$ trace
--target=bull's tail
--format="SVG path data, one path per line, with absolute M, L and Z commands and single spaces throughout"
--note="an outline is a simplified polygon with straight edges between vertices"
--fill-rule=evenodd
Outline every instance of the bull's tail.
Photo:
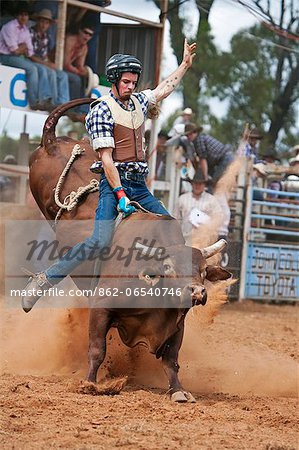
M 80 99 L 76 99 L 61 105 L 54 109 L 48 117 L 44 125 L 41 145 L 46 149 L 48 153 L 50 153 L 50 149 L 56 138 L 55 130 L 58 121 L 63 114 L 68 110 L 74 107 L 85 104 L 90 104 L 95 99 L 87 98 L 82 98 Z

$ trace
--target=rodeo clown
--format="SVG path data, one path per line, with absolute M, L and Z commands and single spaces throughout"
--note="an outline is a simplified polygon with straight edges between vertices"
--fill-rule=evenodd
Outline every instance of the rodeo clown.
M 148 172 L 143 143 L 144 123 L 148 113 L 162 100 L 170 95 L 179 84 L 182 78 L 191 66 L 195 55 L 196 43 L 188 44 L 186 38 L 184 44 L 183 60 L 176 70 L 153 90 L 146 90 L 139 93 L 134 93 L 138 83 L 142 69 L 142 63 L 135 57 L 130 55 L 116 54 L 109 59 L 106 65 L 106 72 L 107 80 L 113 84 L 109 95 L 100 98 L 91 104 L 89 112 L 86 117 L 86 127 L 91 138 L 93 149 L 99 153 L 99 161 L 90 169 L 102 172 L 98 206 L 96 210 L 93 234 L 84 241 L 76 245 L 45 271 L 36 274 L 30 278 L 25 288 L 26 294 L 22 299 L 22 306 L 25 312 L 29 312 L 41 295 L 32 295 L 32 291 L 44 294 L 51 286 L 56 284 L 69 274 L 83 261 L 81 249 L 84 245 L 84 260 L 88 260 L 90 255 L 94 257 L 100 254 L 102 249 L 108 246 L 112 238 L 114 227 L 114 221 L 120 211 L 125 217 L 136 211 L 129 201 L 136 201 L 145 209 L 154 213 L 168 215 L 168 211 L 163 206 L 148 190 L 145 181 L 145 176 Z

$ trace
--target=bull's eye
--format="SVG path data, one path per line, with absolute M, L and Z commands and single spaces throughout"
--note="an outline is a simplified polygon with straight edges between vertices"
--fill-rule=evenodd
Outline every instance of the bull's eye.
M 157 274 L 151 273 L 145 273 L 143 272 L 139 274 L 139 279 L 144 281 L 149 285 L 154 286 L 159 282 L 160 278 L 161 277 Z
M 146 279 L 150 280 L 156 278 L 157 274 L 146 274 L 145 277 Z

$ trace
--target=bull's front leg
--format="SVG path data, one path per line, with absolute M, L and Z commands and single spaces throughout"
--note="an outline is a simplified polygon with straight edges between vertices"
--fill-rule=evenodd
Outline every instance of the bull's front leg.
M 184 391 L 178 377 L 178 372 L 180 367 L 178 363 L 178 356 L 180 348 L 182 343 L 184 331 L 184 323 L 182 328 L 175 333 L 166 343 L 162 356 L 163 367 L 169 381 L 169 390 L 171 397 L 172 401 L 181 403 L 184 402 L 192 402 L 192 403 L 196 401 L 191 393 Z
M 103 309 L 90 309 L 89 332 L 89 346 L 88 357 L 89 367 L 87 376 L 87 380 L 95 383 L 97 378 L 97 373 L 100 366 L 104 360 L 106 353 L 106 336 L 110 327 L 111 323 L 111 317 L 109 312 Z

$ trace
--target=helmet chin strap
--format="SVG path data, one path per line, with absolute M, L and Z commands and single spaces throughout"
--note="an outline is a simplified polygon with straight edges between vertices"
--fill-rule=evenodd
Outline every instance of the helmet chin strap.
M 120 97 L 119 88 L 119 83 L 121 78 L 117 80 L 116 83 L 114 83 L 115 86 L 119 97 Z M 137 82 L 135 88 L 136 90 L 139 80 L 140 76 L 138 73 L 138 77 Z M 133 71 L 132 73 L 134 73 Z
M 119 88 L 119 81 L 121 80 L 118 80 L 115 84 L 116 89 L 119 97 L 120 97 Z

